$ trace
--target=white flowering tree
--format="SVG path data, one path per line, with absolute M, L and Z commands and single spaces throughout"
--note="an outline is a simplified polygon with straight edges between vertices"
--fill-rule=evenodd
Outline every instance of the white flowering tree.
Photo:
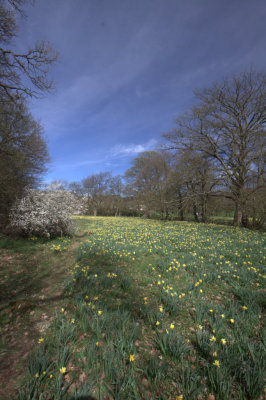
M 25 196 L 14 205 L 10 213 L 10 221 L 9 228 L 17 234 L 24 236 L 46 237 L 47 238 L 71 234 L 73 223 L 71 217 L 72 214 L 81 214 L 84 210 L 86 206 L 86 198 L 78 195 L 76 193 L 63 190 L 40 190 L 28 189 Z

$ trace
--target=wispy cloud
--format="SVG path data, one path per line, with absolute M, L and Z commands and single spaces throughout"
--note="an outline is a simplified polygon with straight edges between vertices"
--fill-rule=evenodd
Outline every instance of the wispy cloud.
M 120 156 L 133 156 L 139 153 L 150 150 L 154 149 L 157 143 L 157 140 L 153 139 L 150 140 L 144 144 L 127 144 L 129 145 L 118 144 L 111 148 L 110 152 L 111 156 L 115 157 Z

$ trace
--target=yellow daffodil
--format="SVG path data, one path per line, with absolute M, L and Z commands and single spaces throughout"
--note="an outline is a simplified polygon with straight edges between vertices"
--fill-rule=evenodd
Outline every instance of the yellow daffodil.
M 135 360 L 135 355 L 131 355 L 130 353 L 129 361 L 132 362 Z
M 156 326 L 159 326 L 160 324 L 160 322 L 158 320 L 156 323 Z
M 234 324 L 235 320 L 234 322 L 234 319 L 230 319 L 230 323 L 233 324 Z
M 98 315 L 102 315 L 103 311 L 99 310 L 98 311 Z
M 39 338 L 38 342 L 40 345 L 40 343 L 44 342 L 44 338 L 40 337 L 42 338 Z
M 221 341 L 221 342 L 224 346 L 226 344 L 226 340 L 222 338 Z
M 174 323 L 173 325 L 172 323 L 170 326 L 170 329 L 174 329 L 175 327 Z
M 215 366 L 219 368 L 220 366 L 220 364 L 218 360 L 215 360 L 213 364 Z
M 64 308 L 61 308 L 61 309 L 62 314 L 65 310 Z
M 211 342 L 215 342 L 216 340 L 215 336 L 212 336 L 210 340 Z
M 61 367 L 60 370 L 61 373 L 64 374 L 66 373 L 66 367 Z

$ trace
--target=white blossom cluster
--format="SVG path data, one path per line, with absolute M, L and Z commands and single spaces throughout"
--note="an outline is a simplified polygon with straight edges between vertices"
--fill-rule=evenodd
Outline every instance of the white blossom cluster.
M 28 189 L 25 197 L 16 203 L 13 207 L 10 214 L 10 229 L 18 234 L 30 237 L 32 236 L 49 238 L 59 236 L 71 234 L 72 224 L 71 214 L 81 214 L 84 210 L 86 206 L 86 198 L 75 193 L 62 190 L 40 190 Z

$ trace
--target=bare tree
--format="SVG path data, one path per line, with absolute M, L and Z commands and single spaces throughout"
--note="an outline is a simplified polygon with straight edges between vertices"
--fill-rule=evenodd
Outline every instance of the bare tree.
M 22 7 L 25 1 L 21 0 L 9 0 L 11 1 L 0 0 L 0 97 L 2 102 L 5 98 L 12 99 L 16 99 L 18 95 L 34 96 L 37 97 L 44 93 L 52 90 L 54 86 L 53 81 L 48 76 L 49 66 L 54 63 L 58 55 L 46 41 L 42 40 L 24 53 L 19 52 L 15 50 L 14 42 L 17 34 L 17 13 L 23 13 Z
M 169 212 L 169 186 L 170 170 L 166 153 L 161 153 L 154 151 L 148 151 L 142 153 L 132 161 L 132 167 L 127 170 L 125 174 L 125 178 L 127 182 L 127 193 L 134 197 L 137 206 L 140 210 L 145 211 L 145 216 L 149 217 L 151 211 L 157 211 L 161 213 L 162 217 L 168 218 Z
M 263 173 L 263 167 L 265 159 L 265 141 L 264 137 L 265 131 L 265 74 L 251 71 L 237 75 L 229 79 L 225 79 L 220 83 L 215 83 L 212 87 L 196 92 L 196 97 L 201 101 L 190 112 L 176 119 L 177 128 L 164 135 L 171 143 L 169 147 L 176 149 L 192 148 L 196 151 L 207 156 L 211 159 L 224 183 L 230 190 L 229 197 L 235 202 L 235 211 L 234 224 L 238 226 L 247 226 L 247 200 L 252 192 L 258 190 L 260 186 L 251 189 L 250 184 L 257 165 L 261 165 L 256 172 L 261 177 Z
M 93 213 L 95 217 L 103 206 L 107 195 L 109 194 L 109 185 L 111 181 L 112 177 L 111 172 L 99 172 L 101 173 L 91 175 L 87 177 L 87 178 L 83 180 L 83 185 L 87 192 L 88 196 L 89 205 L 93 208 Z

